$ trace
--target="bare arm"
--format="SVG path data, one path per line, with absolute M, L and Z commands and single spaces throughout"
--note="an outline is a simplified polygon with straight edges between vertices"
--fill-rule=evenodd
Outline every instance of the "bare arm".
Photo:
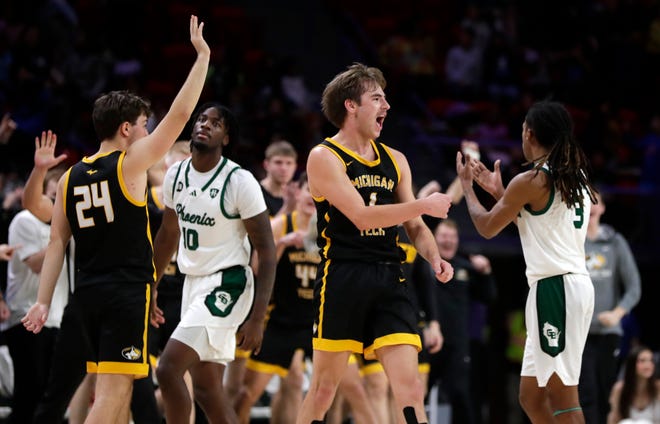
M 348 178 L 343 163 L 330 151 L 326 148 L 318 146 L 312 149 L 308 158 L 307 168 L 310 190 L 313 196 L 325 198 L 351 220 L 358 229 L 362 230 L 380 227 L 389 227 L 397 225 L 424 214 L 442 218 L 446 217 L 450 204 L 448 196 L 438 193 L 434 193 L 428 197 L 416 200 L 413 198 L 405 203 L 386 205 L 367 206 Z
M 210 54 L 210 49 L 203 37 L 204 22 L 199 24 L 197 16 L 191 16 L 190 23 L 190 39 L 197 53 L 197 57 L 185 81 L 166 115 L 151 134 L 133 143 L 128 149 L 123 164 L 122 171 L 127 181 L 132 181 L 136 178 L 141 177 L 144 172 L 166 154 L 183 129 L 194 109 L 203 89 L 208 69 Z
M 180 234 L 177 215 L 173 209 L 166 207 L 163 212 L 162 222 L 154 239 L 154 264 L 157 272 L 156 285 L 157 286 L 166 268 L 170 262 L 178 246 Z
M 65 215 L 62 201 L 63 197 L 63 188 L 66 173 L 59 181 L 51 226 L 50 240 L 46 252 L 39 281 L 39 288 L 36 302 L 30 309 L 22 321 L 27 330 L 38 333 L 46 322 L 55 286 L 64 262 L 66 247 L 71 237 L 71 230 L 67 219 Z
M 65 160 L 67 156 L 63 154 L 55 158 L 54 154 L 57 141 L 57 136 L 51 130 L 41 132 L 41 140 L 39 137 L 35 138 L 35 143 L 34 166 L 24 188 L 22 202 L 22 206 L 33 214 L 40 220 L 47 223 L 51 221 L 53 208 L 53 203 L 51 199 L 43 194 L 43 185 L 47 171 Z
M 251 313 L 247 321 L 242 325 L 237 333 L 237 346 L 244 350 L 253 350 L 258 353 L 260 349 L 264 327 L 264 321 L 274 282 L 276 266 L 275 249 L 268 211 L 265 211 L 253 217 L 243 220 L 250 241 L 259 256 L 257 273 L 258 277 L 255 282 L 256 288 L 254 303 Z
M 515 176 L 504 191 L 502 196 L 489 212 L 481 204 L 475 194 L 472 184 L 474 177 L 472 167 L 469 163 L 463 165 L 461 152 L 458 152 L 456 161 L 457 171 L 460 178 L 469 212 L 476 229 L 484 238 L 491 238 L 498 234 L 510 223 L 515 221 L 519 212 L 527 203 L 534 207 L 546 203 L 549 193 L 547 186 L 547 178 L 543 172 L 528 171 Z

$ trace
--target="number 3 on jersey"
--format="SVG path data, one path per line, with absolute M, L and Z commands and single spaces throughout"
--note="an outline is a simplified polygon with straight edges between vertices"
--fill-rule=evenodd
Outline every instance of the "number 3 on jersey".
M 584 209 L 579 207 L 575 207 L 576 220 L 573 221 L 574 227 L 577 229 L 583 228 L 582 227 L 584 223 Z
M 74 196 L 82 196 L 82 200 L 76 202 L 76 210 L 79 226 L 81 228 L 93 227 L 95 224 L 94 217 L 85 217 L 85 212 L 93 208 L 103 208 L 106 218 L 106 222 L 110 223 L 114 221 L 114 212 L 109 192 L 108 180 L 105 180 L 98 183 L 93 183 L 89 185 L 81 186 L 77 186 L 73 188 L 73 192 Z

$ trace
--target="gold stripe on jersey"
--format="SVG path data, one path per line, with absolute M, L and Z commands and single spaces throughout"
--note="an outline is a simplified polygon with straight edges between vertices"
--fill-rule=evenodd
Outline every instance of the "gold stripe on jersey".
M 81 161 L 85 163 L 90 164 L 94 163 L 97 159 L 110 155 L 117 151 L 118 150 L 114 150 L 107 152 L 103 153 L 99 153 L 89 157 L 83 157 Z
M 150 218 L 148 208 L 144 208 L 144 209 L 146 216 L 147 225 L 146 226 L 146 232 L 147 238 L 153 252 L 154 246 L 154 245 L 151 233 Z M 151 281 L 157 281 L 157 273 L 154 260 L 154 256 L 152 253 L 151 258 L 151 263 L 153 271 L 153 280 Z
M 346 171 L 347 165 L 338 153 L 332 149 L 327 146 L 323 145 L 320 145 L 320 146 L 325 148 L 334 154 L 340 161 L 344 166 L 344 167 Z
M 323 334 L 323 324 L 325 300 L 325 293 L 327 285 L 327 279 L 329 266 L 331 261 L 327 260 L 324 266 L 323 271 L 323 275 L 321 279 L 322 283 L 320 294 L 319 319 L 317 330 L 316 332 L 319 338 L 322 338 Z
M 383 144 L 381 144 L 386 152 L 390 158 L 394 166 L 398 176 L 397 183 L 399 183 L 401 179 L 401 172 L 399 166 L 390 149 L 390 148 Z
M 364 351 L 364 355 L 366 359 L 375 359 L 375 350 L 376 350 L 382 347 L 402 344 L 411 345 L 417 348 L 417 351 L 421 351 L 422 347 L 420 338 L 418 334 L 406 333 L 394 333 L 376 339 L 372 345 L 365 348 Z
M 376 158 L 372 161 L 367 160 L 348 149 L 331 138 L 327 137 L 325 140 L 341 150 L 357 161 L 367 166 L 371 167 L 375 166 L 379 164 L 381 160 L 379 150 L 373 140 L 369 140 L 373 150 L 375 152 Z
M 67 216 L 66 211 L 66 207 L 67 191 L 69 182 L 69 178 L 71 173 L 71 168 L 69 168 L 66 172 L 64 176 L 64 181 L 62 189 L 62 202 L 64 214 L 65 218 Z
M 147 199 L 146 192 L 143 200 L 141 201 L 134 198 L 133 197 L 126 186 L 123 176 L 122 167 L 123 162 L 126 152 L 122 152 L 117 162 L 117 174 L 119 185 L 124 196 L 128 201 L 136 206 L 141 207 L 147 205 Z
M 332 243 L 331 239 L 328 237 L 326 233 L 327 229 L 327 224 L 326 226 L 321 233 L 321 237 L 326 241 L 325 245 L 323 248 L 323 253 L 322 257 L 327 258 L 328 256 L 328 252 Z M 325 217 L 326 222 L 329 222 L 329 218 L 327 213 L 326 212 Z
M 142 363 L 149 366 L 148 357 L 148 333 L 150 314 L 151 290 L 151 284 L 146 284 L 145 297 L 145 304 L 144 327 L 142 343 L 144 351 L 142 357 Z M 156 277 L 155 266 L 154 268 L 154 282 Z M 147 225 L 147 232 L 149 232 L 149 225 Z M 153 259 L 152 262 L 153 265 Z
M 154 205 L 161 211 L 165 208 L 158 195 L 158 192 L 157 187 L 154 186 L 150 188 L 151 196 L 153 200 Z

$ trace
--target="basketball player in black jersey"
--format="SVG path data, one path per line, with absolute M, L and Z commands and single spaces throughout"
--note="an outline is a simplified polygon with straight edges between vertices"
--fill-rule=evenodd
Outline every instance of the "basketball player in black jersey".
M 87 371 L 97 373 L 96 398 L 88 417 L 89 422 L 127 422 L 128 408 L 134 378 L 146 377 L 148 370 L 146 339 L 151 286 L 155 277 L 146 203 L 147 176 L 145 171 L 163 156 L 174 142 L 189 118 L 201 94 L 209 64 L 210 50 L 202 35 L 203 24 L 198 24 L 197 16 L 190 16 L 190 40 L 197 52 L 197 58 L 187 78 L 167 114 L 150 135 L 146 128 L 149 106 L 145 100 L 127 92 L 111 92 L 96 100 L 93 113 L 94 126 L 101 143 L 98 153 L 77 163 L 60 179 L 53 214 L 51 237 L 44 261 L 37 301 L 22 320 L 28 331 L 38 333 L 46 321 L 56 278 L 61 269 L 67 242 L 72 235 L 76 243 L 76 289 L 70 301 L 84 328 L 84 336 L 91 345 L 93 354 L 87 363 Z
M 263 166 L 266 172 L 266 176 L 260 182 L 269 213 L 273 217 L 279 215 L 291 213 L 295 207 L 295 194 L 297 190 L 297 185 L 292 181 L 297 168 L 297 161 L 298 155 L 294 147 L 288 141 L 281 140 L 270 143 L 265 151 L 265 158 L 263 162 Z
M 331 403 L 351 352 L 364 353 L 367 358 L 377 357 L 384 367 L 392 386 L 397 406 L 409 423 L 425 422 L 423 390 L 418 371 L 417 352 L 422 347 L 416 328 L 416 312 L 407 294 L 408 289 L 401 274 L 400 258 L 396 238 L 398 224 L 403 223 L 412 243 L 420 254 L 431 263 L 438 280 L 445 282 L 452 278 L 453 271 L 450 265 L 440 257 L 432 234 L 421 218 L 422 213 L 446 218 L 451 197 L 438 193 L 416 201 L 412 189 L 410 168 L 404 155 L 374 140 L 380 135 L 389 106 L 384 94 L 385 80 L 380 70 L 356 63 L 335 77 L 325 88 L 322 100 L 323 113 L 340 131 L 310 151 L 307 163 L 310 190 L 316 202 L 317 209 L 318 243 L 322 259 L 315 284 L 315 326 L 312 382 L 297 420 L 298 424 L 320 422 Z

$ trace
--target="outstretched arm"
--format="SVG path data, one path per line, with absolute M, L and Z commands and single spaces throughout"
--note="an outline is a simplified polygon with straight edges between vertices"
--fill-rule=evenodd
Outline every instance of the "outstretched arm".
M 43 222 L 47 223 L 51 221 L 53 209 L 53 203 L 51 199 L 43 194 L 43 186 L 47 171 L 61 163 L 67 156 L 64 154 L 55 157 L 54 153 L 57 142 L 57 135 L 50 130 L 42 132 L 41 138 L 35 137 L 34 167 L 25 185 L 22 200 L 22 206 Z
M 189 119 L 198 101 L 204 86 L 210 58 L 210 49 L 203 37 L 203 31 L 204 23 L 198 23 L 197 16 L 190 16 L 190 39 L 197 53 L 197 57 L 188 76 L 165 116 L 151 134 L 137 141 L 128 148 L 122 169 L 125 179 L 130 180 L 142 175 L 145 171 L 163 157 L 174 143 Z
M 327 148 L 319 146 L 312 149 L 308 157 L 307 170 L 310 189 L 313 196 L 325 198 L 345 215 L 358 229 L 362 230 L 380 227 L 391 227 L 402 223 L 424 214 L 442 218 L 446 218 L 450 205 L 450 199 L 446 194 L 434 193 L 425 198 L 415 200 L 414 196 L 409 202 L 386 205 L 367 206 L 351 182 L 346 174 L 344 164 Z
M 463 189 L 470 216 L 479 234 L 488 239 L 496 235 L 510 223 L 516 219 L 518 213 L 525 205 L 548 195 L 548 191 L 545 187 L 545 177 L 536 178 L 535 172 L 527 172 L 517 175 L 506 188 L 500 198 L 490 211 L 486 210 L 477 198 L 473 188 L 474 175 L 472 162 L 463 163 L 463 155 L 458 151 L 456 161 L 456 167 Z

